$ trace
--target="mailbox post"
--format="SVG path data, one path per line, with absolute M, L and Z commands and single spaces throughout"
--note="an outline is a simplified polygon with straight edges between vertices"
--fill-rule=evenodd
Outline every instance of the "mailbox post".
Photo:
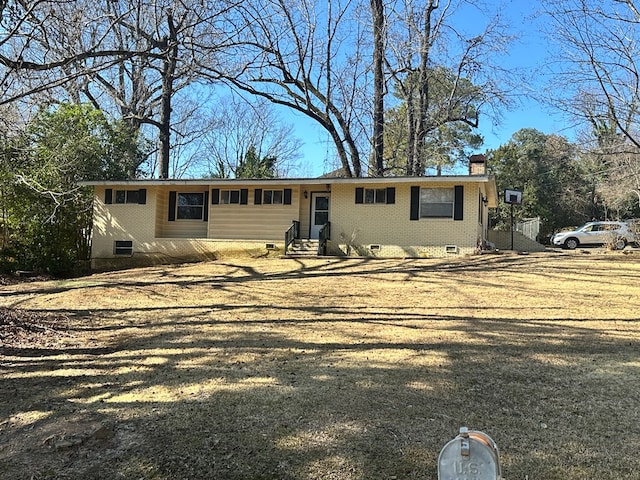
M 496 444 L 489 436 L 482 432 L 469 430 L 465 427 L 462 427 L 458 436 L 446 444 L 441 451 L 438 460 L 438 480 L 502 480 L 499 459 L 499 452 Z

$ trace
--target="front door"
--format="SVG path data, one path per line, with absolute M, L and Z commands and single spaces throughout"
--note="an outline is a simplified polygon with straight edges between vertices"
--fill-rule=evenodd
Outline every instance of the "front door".
M 329 220 L 329 214 L 330 194 L 326 192 L 316 192 L 318 193 L 311 192 L 311 216 L 310 239 L 318 239 L 320 230 Z

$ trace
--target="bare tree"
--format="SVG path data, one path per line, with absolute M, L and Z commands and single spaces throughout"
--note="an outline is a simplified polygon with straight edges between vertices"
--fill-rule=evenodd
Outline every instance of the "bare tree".
M 393 3 L 393 9 L 389 8 L 389 35 L 387 57 L 388 69 L 393 80 L 396 94 L 404 104 L 406 128 L 406 174 L 411 175 L 424 175 L 427 161 L 423 147 L 428 136 L 444 125 L 459 123 L 475 128 L 479 126 L 479 117 L 482 110 L 490 116 L 498 109 L 510 103 L 509 92 L 513 84 L 513 74 L 497 66 L 495 58 L 506 49 L 513 36 L 509 35 L 497 14 L 487 25 L 476 31 L 465 32 L 457 28 L 452 15 L 467 2 L 463 0 L 406 0 Z
M 249 151 L 253 148 L 258 158 L 270 158 L 274 160 L 273 173 L 278 177 L 286 177 L 295 168 L 302 142 L 294 136 L 293 126 L 283 123 L 267 100 L 259 98 L 252 103 L 235 96 L 228 96 L 218 100 L 216 110 L 211 113 L 210 126 L 201 140 L 202 146 L 201 150 L 206 157 L 208 165 L 208 174 L 223 178 L 236 177 L 239 167 Z
M 211 72 L 217 78 L 223 78 L 231 87 L 266 99 L 273 103 L 286 106 L 311 118 L 324 128 L 332 138 L 345 176 L 362 176 L 363 170 L 357 137 L 356 98 L 367 68 L 360 57 L 358 23 L 350 23 L 353 7 L 350 1 L 332 0 L 317 2 L 310 0 L 273 0 L 263 1 L 251 0 L 244 3 L 237 9 L 235 17 L 229 20 L 234 24 L 236 48 L 227 49 L 225 60 Z
M 105 33 L 102 29 L 95 35 L 82 35 L 83 28 L 89 24 L 107 25 L 107 31 L 112 22 L 96 13 L 94 8 L 83 1 L 59 0 L 44 0 L 29 2 L 21 0 L 8 0 L 3 4 L 2 15 L 0 19 L 0 79 L 4 88 L 4 93 L 0 100 L 0 105 L 11 103 L 66 84 L 70 81 L 78 80 L 86 74 L 111 67 L 123 58 L 135 56 L 141 52 L 114 49 L 105 42 Z M 73 48 L 60 48 L 59 41 L 63 38 L 73 38 Z M 76 68 L 80 61 L 90 66 L 81 70 Z
M 149 125 L 158 130 L 158 161 L 161 178 L 168 178 L 172 147 L 187 134 L 177 128 L 194 113 L 190 108 L 176 108 L 173 100 L 175 95 L 194 84 L 199 78 L 196 64 L 207 65 L 215 55 L 215 50 L 220 46 L 215 23 L 218 16 L 225 8 L 221 2 L 120 0 L 122 1 L 104 4 L 106 17 L 117 19 L 112 28 L 111 40 L 118 49 L 125 51 L 147 51 L 148 55 L 139 55 L 130 59 L 124 59 L 115 68 L 93 74 L 92 80 L 82 92 L 97 105 L 100 93 L 107 93 L 109 99 L 117 105 L 122 116 L 137 130 L 144 125 Z M 185 166 L 174 160 L 173 176 L 178 176 Z M 188 115 L 181 117 L 174 117 L 181 110 Z M 173 132 L 175 141 L 170 138 Z
M 287 107 L 311 118 L 329 133 L 346 176 L 384 173 L 384 108 L 388 74 L 403 90 L 407 108 L 409 174 L 424 174 L 424 152 L 419 149 L 430 131 L 447 122 L 461 122 L 477 127 L 479 108 L 504 102 L 504 87 L 500 86 L 490 55 L 500 50 L 508 39 L 497 21 L 473 37 L 455 30 L 447 22 L 455 0 L 406 0 L 388 4 L 373 0 L 368 5 L 361 0 L 249 0 L 237 3 L 233 0 L 45 0 L 31 2 L 12 0 L 0 10 L 4 36 L 0 35 L 0 76 L 6 86 L 0 105 L 54 90 L 57 97 L 62 86 L 73 101 L 88 101 L 127 120 L 134 131 L 152 126 L 158 133 L 160 177 L 168 177 L 172 143 L 186 134 L 177 130 L 175 96 L 205 79 L 216 82 L 222 80 L 233 88 Z M 433 101 L 434 84 L 434 71 L 438 66 L 454 73 L 452 85 L 436 105 Z M 370 172 L 363 165 L 364 151 L 373 150 Z M 393 41 L 386 42 L 388 31 Z
M 5 81 L 10 87 L 0 103 L 6 103 L 63 86 L 74 101 L 90 101 L 97 107 L 111 111 L 113 104 L 135 132 L 145 125 L 153 126 L 158 132 L 158 160 L 161 178 L 169 177 L 171 135 L 174 124 L 172 99 L 176 93 L 198 81 L 198 67 L 206 66 L 214 59 L 216 49 L 221 42 L 216 23 L 219 17 L 232 3 L 214 0 L 104 0 L 97 2 L 54 0 L 31 3 L 13 0 L 15 14 L 6 20 L 10 34 L 0 46 L 0 63 Z
M 590 124 L 595 120 L 611 119 L 621 134 L 636 147 L 640 147 L 640 138 L 637 134 L 640 130 L 640 21 L 637 2 L 629 0 L 614 0 L 610 2 L 601 2 L 594 0 L 546 0 L 546 11 L 552 21 L 550 35 L 558 44 L 561 50 L 551 91 L 554 104 L 559 105 L 568 113 Z
M 550 91 L 554 103 L 574 118 L 588 126 L 591 140 L 583 142 L 586 158 L 594 159 L 598 167 L 598 191 L 610 205 L 619 205 L 624 198 L 633 195 L 640 202 L 640 26 L 639 3 L 632 0 L 614 0 L 610 2 L 600 2 L 593 0 L 547 0 L 546 11 L 552 21 L 551 36 L 560 45 L 562 62 L 555 67 L 556 72 Z
M 609 165 L 607 181 L 600 184 L 599 190 L 610 209 L 615 209 L 619 212 L 623 212 L 621 216 L 627 216 L 629 209 L 629 201 L 633 201 L 636 207 L 635 212 L 640 204 L 640 152 L 636 148 L 635 151 L 620 152 L 609 158 Z

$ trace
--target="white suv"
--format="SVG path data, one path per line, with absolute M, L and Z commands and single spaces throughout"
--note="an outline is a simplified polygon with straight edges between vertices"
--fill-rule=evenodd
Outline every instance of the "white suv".
M 630 229 L 628 224 L 624 222 L 606 221 L 600 222 L 590 222 L 575 230 L 562 232 L 555 234 L 551 239 L 551 244 L 569 249 L 574 249 L 581 245 L 610 245 L 614 248 L 620 250 L 624 249 L 627 244 L 636 242 L 635 234 Z

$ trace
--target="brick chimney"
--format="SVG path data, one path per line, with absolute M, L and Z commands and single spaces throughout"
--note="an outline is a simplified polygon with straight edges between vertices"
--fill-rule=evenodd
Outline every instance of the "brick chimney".
M 478 155 L 473 155 L 469 157 L 469 175 L 473 176 L 474 175 L 487 175 L 487 166 L 486 157 L 482 154 L 476 154 Z

